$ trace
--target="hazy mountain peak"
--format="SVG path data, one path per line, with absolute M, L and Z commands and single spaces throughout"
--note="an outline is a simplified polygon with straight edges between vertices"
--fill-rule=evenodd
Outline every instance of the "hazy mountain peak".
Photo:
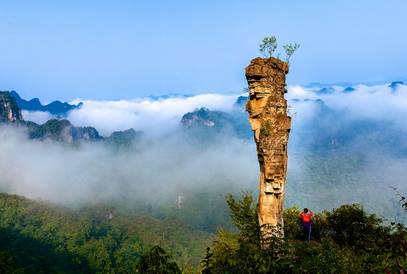
M 59 116 L 65 116 L 69 111 L 80 108 L 82 106 L 82 102 L 76 105 L 72 105 L 66 102 L 54 101 L 44 106 L 39 99 L 35 98 L 28 100 L 22 99 L 16 91 L 11 91 L 10 94 L 16 101 L 17 104 L 21 110 L 34 111 L 41 111 L 48 112 L 51 114 Z

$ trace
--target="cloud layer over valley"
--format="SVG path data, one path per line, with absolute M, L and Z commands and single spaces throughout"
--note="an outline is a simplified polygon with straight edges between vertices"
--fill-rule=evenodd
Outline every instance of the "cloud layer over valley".
M 205 94 L 193 96 L 174 96 L 115 101 L 100 101 L 84 100 L 82 107 L 68 113 L 67 118 L 76 126 L 92 126 L 106 136 L 114 131 L 132 128 L 143 131 L 146 136 L 130 147 L 117 149 L 102 143 L 84 143 L 78 146 L 67 145 L 48 140 L 40 141 L 29 140 L 22 130 L 4 126 L 0 128 L 0 187 L 2 191 L 48 200 L 67 205 L 79 205 L 117 200 L 130 202 L 145 201 L 152 203 L 168 200 L 187 192 L 212 192 L 224 195 L 229 191 L 256 190 L 258 169 L 255 147 L 251 139 L 242 139 L 226 131 L 211 140 L 205 131 L 199 131 L 200 136 L 191 136 L 187 129 L 181 127 L 180 120 L 184 114 L 202 107 L 228 113 L 245 120 L 244 108 L 235 104 L 238 95 Z M 377 210 L 376 201 L 381 199 L 382 212 L 389 208 L 396 213 L 397 198 L 389 187 L 396 186 L 402 191 L 407 191 L 404 180 L 407 175 L 407 135 L 407 86 L 401 84 L 393 86 L 384 85 L 376 86 L 359 85 L 349 88 L 339 86 L 311 88 L 297 86 L 289 87 L 287 96 L 293 121 L 289 152 L 289 180 L 287 196 L 288 205 L 310 206 L 319 209 L 334 207 L 346 202 L 363 202 L 368 209 Z M 23 111 L 25 120 L 43 122 L 52 116 L 46 113 Z M 250 131 L 247 122 L 243 129 Z
M 145 140 L 130 147 L 119 151 L 102 143 L 86 143 L 76 147 L 65 145 L 51 141 L 39 141 L 29 140 L 22 130 L 2 126 L 0 130 L 0 172 L 1 176 L 0 183 L 1 190 L 34 198 L 38 198 L 69 205 L 103 202 L 122 199 L 149 201 L 166 200 L 165 196 L 173 197 L 185 190 L 198 189 L 204 190 L 221 187 L 217 184 L 230 184 L 236 187 L 248 188 L 248 182 L 256 181 L 256 160 L 253 145 L 238 139 L 232 138 L 225 143 L 221 140 L 217 144 L 200 147 L 195 142 L 190 143 L 179 135 L 160 137 L 153 140 Z

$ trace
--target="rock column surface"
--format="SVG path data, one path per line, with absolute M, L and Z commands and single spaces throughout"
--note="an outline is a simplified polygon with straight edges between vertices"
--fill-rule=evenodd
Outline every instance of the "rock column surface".
M 288 72 L 288 63 L 275 58 L 254 58 L 246 69 L 246 78 L 248 82 L 249 90 L 249 99 L 247 103 L 246 108 L 249 114 L 249 119 L 254 135 L 260 169 L 258 210 L 258 217 L 262 240 L 267 240 L 271 235 L 282 237 L 284 234 L 283 225 L 283 206 L 284 202 L 288 155 L 287 152 L 287 147 L 291 125 L 291 119 L 288 115 L 287 106 L 287 102 L 283 95 L 286 93 L 286 75 Z

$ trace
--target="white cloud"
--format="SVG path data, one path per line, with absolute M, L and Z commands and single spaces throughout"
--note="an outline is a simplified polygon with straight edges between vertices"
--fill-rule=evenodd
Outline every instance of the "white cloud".
M 130 100 L 108 101 L 83 100 L 84 105 L 80 109 L 71 111 L 67 117 L 75 126 L 93 126 L 103 135 L 108 135 L 114 131 L 132 128 L 149 133 L 163 133 L 171 131 L 177 127 L 182 116 L 186 113 L 201 107 L 206 107 L 212 110 L 230 111 L 239 95 L 207 94 L 186 97 L 178 96 L 158 99 L 146 98 L 137 98 Z M 307 99 L 321 99 L 330 107 L 336 110 L 342 110 L 354 118 L 364 118 L 377 119 L 394 122 L 403 129 L 407 130 L 407 121 L 403 118 L 407 116 L 407 86 L 399 86 L 397 90 L 393 91 L 386 85 L 377 85 L 373 86 L 357 85 L 353 92 L 345 93 L 341 91 L 346 87 L 334 86 L 331 94 L 318 94 L 316 88 L 305 88 L 301 86 L 289 86 L 286 97 L 289 101 L 294 120 L 308 119 L 314 116 L 315 105 L 303 101 Z M 25 119 L 39 123 L 43 123 L 54 116 L 44 112 L 34 112 L 22 111 Z M 71 103 L 77 103 L 82 100 L 77 99 Z M 299 99 L 298 102 L 292 99 Z
M 341 91 L 346 87 L 335 87 L 334 92 L 327 94 L 317 94 L 315 90 L 308 89 L 298 86 L 288 88 L 288 93 L 287 98 L 294 99 L 294 98 L 303 99 L 309 98 L 314 99 L 322 99 L 326 105 L 333 109 L 345 111 L 350 117 L 357 118 L 364 118 L 387 121 L 394 123 L 404 130 L 407 130 L 407 120 L 404 118 L 407 117 L 407 86 L 403 85 L 394 91 L 386 85 L 379 85 L 373 86 L 359 85 L 354 87 L 354 91 L 347 93 Z M 309 116 L 309 112 L 313 109 L 309 109 L 303 112 L 304 102 L 297 102 L 290 101 L 294 110 L 299 112 L 299 116 Z
M 182 188 L 211 189 L 222 186 L 232 189 L 256 189 L 258 172 L 258 165 L 254 144 L 226 136 L 214 144 L 188 143 L 178 133 L 143 139 L 132 148 L 118 153 L 101 144 L 84 144 L 78 147 L 72 148 L 50 141 L 31 141 L 21 132 L 0 127 L 0 190 L 23 195 L 33 198 L 41 198 L 65 204 L 71 204 L 113 200 L 141 200 L 146 199 L 160 201 Z M 213 110 L 231 111 L 238 95 L 206 94 L 188 97 L 176 97 L 154 100 L 150 98 L 114 101 L 99 101 L 85 100 L 82 108 L 71 112 L 67 118 L 76 126 L 93 126 L 106 135 L 113 131 L 133 128 L 149 132 L 166 133 L 178 126 L 182 115 L 199 107 L 207 107 Z M 405 118 L 407 114 L 407 88 L 402 86 L 395 92 L 384 86 L 370 86 L 358 85 L 352 93 L 343 93 L 341 87 L 335 87 L 333 94 L 319 95 L 312 89 L 307 89 L 299 86 L 289 87 L 287 97 L 293 108 L 293 130 L 290 137 L 291 143 L 300 132 L 299 120 L 313 117 L 317 105 L 304 99 L 322 99 L 329 107 L 339 110 L 347 110 L 350 115 L 357 118 L 368 118 L 393 121 L 407 129 Z M 381 174 L 398 175 L 391 182 L 400 187 L 405 177 L 405 162 L 374 151 L 380 151 L 380 143 L 375 147 L 369 148 L 377 158 L 376 162 L 359 173 L 346 174 L 360 179 L 360 186 L 374 192 L 379 184 L 374 181 L 366 180 L 368 173 L 372 178 Z M 299 174 L 298 179 L 292 183 L 292 201 L 297 202 L 308 187 L 301 172 L 310 172 L 304 167 L 310 158 L 294 155 L 295 150 L 289 150 L 290 156 L 289 174 Z M 345 201 L 337 198 L 350 196 L 343 184 L 333 187 L 325 192 L 336 198 L 337 203 Z M 39 122 L 47 119 L 47 114 L 24 112 L 25 118 Z M 363 196 L 354 195 L 355 200 L 363 200 L 367 192 L 363 192 Z M 299 139 L 299 145 L 303 144 L 306 139 Z M 339 117 L 332 120 L 333 124 L 339 121 Z M 379 181 L 382 188 L 384 179 Z M 332 160 L 327 154 L 327 162 Z M 321 194 L 312 193 L 313 197 Z
M 47 112 L 39 111 L 29 111 L 23 110 L 22 113 L 24 120 L 34 122 L 38 124 L 42 124 L 51 119 L 55 117 L 51 114 Z
M 229 184 L 230 189 L 244 189 L 251 185 L 256 185 L 257 175 L 257 164 L 254 144 L 231 138 L 227 138 L 209 146 L 199 146 L 184 141 L 180 135 L 173 135 L 169 137 L 145 140 L 135 146 L 118 152 L 110 147 L 99 143 L 93 143 L 83 144 L 79 147 L 69 147 L 53 141 L 41 141 L 29 140 L 22 130 L 4 126 L 0 126 L 0 191 L 22 195 L 32 198 L 39 198 L 68 205 L 72 205 L 113 200 L 144 201 L 157 202 L 173 197 L 177 190 L 212 189 Z
M 317 96 L 313 90 L 305 88 L 301 86 L 289 86 L 288 88 L 288 92 L 286 96 L 286 99 L 313 99 L 317 97 Z
M 114 131 L 132 128 L 152 133 L 162 132 L 170 130 L 177 126 L 182 116 L 186 113 L 202 107 L 206 107 L 212 110 L 230 111 L 238 95 L 204 94 L 188 97 L 176 97 L 154 100 L 150 98 L 142 98 L 131 100 L 109 101 L 100 101 L 84 100 L 82 108 L 73 111 L 69 113 L 68 118 L 75 126 L 93 126 L 104 135 L 107 135 Z

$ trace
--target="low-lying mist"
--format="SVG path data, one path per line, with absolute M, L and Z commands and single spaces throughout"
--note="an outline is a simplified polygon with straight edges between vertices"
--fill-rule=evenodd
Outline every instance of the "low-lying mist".
M 83 143 L 78 146 L 67 145 L 51 141 L 39 141 L 29 140 L 21 129 L 2 127 L 0 131 L 0 167 L 1 181 L 0 186 L 3 191 L 20 194 L 32 198 L 38 198 L 69 205 L 103 202 L 114 200 L 139 200 L 147 202 L 159 202 L 181 195 L 183 191 L 204 191 L 229 186 L 233 189 L 244 189 L 256 182 L 257 165 L 254 144 L 234 138 L 217 139 L 216 143 L 199 144 L 189 141 L 179 133 L 153 138 L 146 138 L 130 147 L 118 150 L 103 143 Z
M 84 107 L 69 114 L 68 118 L 75 126 L 94 126 L 105 135 L 131 127 L 145 132 L 144 137 L 129 147 L 116 148 L 101 142 L 70 145 L 49 141 L 29 140 L 23 130 L 7 126 L 0 127 L 0 190 L 7 192 L 50 201 L 73 207 L 99 203 L 109 203 L 129 208 L 143 203 L 158 208 L 164 204 L 176 208 L 182 196 L 183 204 L 180 210 L 188 210 L 189 205 L 195 202 L 193 215 L 207 211 L 203 220 L 221 223 L 222 216 L 212 217 L 222 209 L 212 207 L 223 202 L 226 194 L 257 190 L 258 168 L 255 145 L 251 139 L 241 139 L 225 131 L 214 139 L 206 138 L 205 133 L 194 140 L 179 124 L 182 115 L 200 106 L 231 113 L 236 110 L 235 102 L 237 95 L 219 95 L 213 94 L 188 97 L 165 98 L 112 102 L 85 101 Z M 366 87 L 361 85 L 346 94 L 341 87 L 335 87 L 332 92 L 324 94 L 301 87 L 290 87 L 287 96 L 293 121 L 293 126 L 290 137 L 287 194 L 287 206 L 309 207 L 316 210 L 330 209 L 345 203 L 361 202 L 368 211 L 375 212 L 389 220 L 405 221 L 396 193 L 389 187 L 395 187 L 401 192 L 407 193 L 407 167 L 406 140 L 407 90 L 404 85 L 395 90 L 385 86 Z M 24 112 L 26 120 L 45 119 L 43 114 Z M 215 200 L 200 200 L 203 194 Z

